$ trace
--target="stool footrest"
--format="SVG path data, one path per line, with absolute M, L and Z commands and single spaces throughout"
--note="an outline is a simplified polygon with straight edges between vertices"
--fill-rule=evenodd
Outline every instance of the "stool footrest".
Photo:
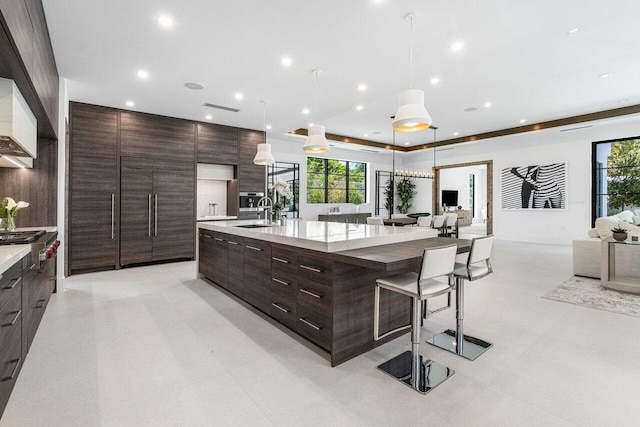
M 378 366 L 379 369 L 401 382 L 419 392 L 425 395 L 454 374 L 454 370 L 419 355 L 415 370 L 415 380 L 412 376 L 412 355 L 410 351 L 407 351 Z
M 425 342 L 470 360 L 474 360 L 488 350 L 493 344 L 483 340 L 473 337 L 467 335 L 463 335 L 462 348 L 458 348 L 457 341 L 456 331 L 449 329 L 430 338 Z

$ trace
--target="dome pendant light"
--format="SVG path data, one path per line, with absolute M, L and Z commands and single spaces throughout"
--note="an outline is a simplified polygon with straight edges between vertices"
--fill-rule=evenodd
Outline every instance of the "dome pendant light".
M 323 126 L 314 124 L 309 127 L 308 136 L 303 148 L 306 153 L 312 154 L 325 153 L 330 151 L 330 147 L 325 135 L 325 127 Z M 316 89 L 316 117 L 318 110 L 318 78 L 319 70 L 312 70 L 315 75 Z
M 275 164 L 275 159 L 271 152 L 271 145 L 267 143 L 266 113 L 266 107 L 267 101 L 260 101 L 263 105 L 263 115 L 264 137 L 264 143 L 258 144 L 257 147 L 257 151 L 256 155 L 253 160 L 253 164 L 260 165 L 269 166 Z
M 424 130 L 430 127 L 432 123 L 432 119 L 424 105 L 424 92 L 421 90 L 416 90 L 412 89 L 413 72 L 413 19 L 419 16 L 415 13 L 408 13 L 403 19 L 410 21 L 411 28 L 410 49 L 410 89 L 400 93 L 398 97 L 399 103 L 399 107 L 394 117 L 393 124 L 394 130 L 398 132 L 414 132 Z

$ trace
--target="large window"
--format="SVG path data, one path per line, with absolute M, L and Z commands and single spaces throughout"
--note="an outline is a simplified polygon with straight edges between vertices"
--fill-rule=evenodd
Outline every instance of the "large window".
M 307 162 L 307 203 L 348 203 L 361 204 L 366 202 L 366 163 L 308 157 Z

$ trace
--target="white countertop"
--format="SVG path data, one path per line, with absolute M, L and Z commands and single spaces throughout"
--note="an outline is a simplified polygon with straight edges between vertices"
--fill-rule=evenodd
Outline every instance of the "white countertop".
M 200 216 L 198 217 L 197 218 L 197 222 L 206 221 L 221 221 L 236 220 L 238 216 Z
M 263 228 L 247 228 L 237 227 L 240 225 L 265 224 L 265 220 L 242 220 L 238 221 L 198 222 L 198 227 L 204 229 L 299 247 L 325 252 L 333 252 L 402 242 L 423 239 L 437 236 L 437 230 L 421 227 L 400 227 L 337 223 L 318 221 L 298 221 L 288 220 L 285 226 L 276 225 Z
M 0 274 L 4 273 L 8 269 L 25 256 L 30 253 L 31 249 L 31 245 L 27 244 L 22 244 L 20 245 L 8 245 L 0 246 Z

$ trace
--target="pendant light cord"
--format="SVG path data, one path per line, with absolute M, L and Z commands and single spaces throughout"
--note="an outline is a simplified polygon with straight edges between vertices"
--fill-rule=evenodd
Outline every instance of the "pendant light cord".
M 412 89 L 413 71 L 413 16 L 410 16 L 410 77 L 409 88 Z
M 267 144 L 267 136 L 266 117 L 266 107 L 267 101 L 263 100 L 261 101 L 260 101 L 263 105 L 263 119 L 264 139 L 264 143 Z
M 318 73 L 319 75 L 319 70 L 314 70 L 315 78 L 315 105 L 316 119 L 317 117 L 318 109 L 319 89 L 319 80 Z

